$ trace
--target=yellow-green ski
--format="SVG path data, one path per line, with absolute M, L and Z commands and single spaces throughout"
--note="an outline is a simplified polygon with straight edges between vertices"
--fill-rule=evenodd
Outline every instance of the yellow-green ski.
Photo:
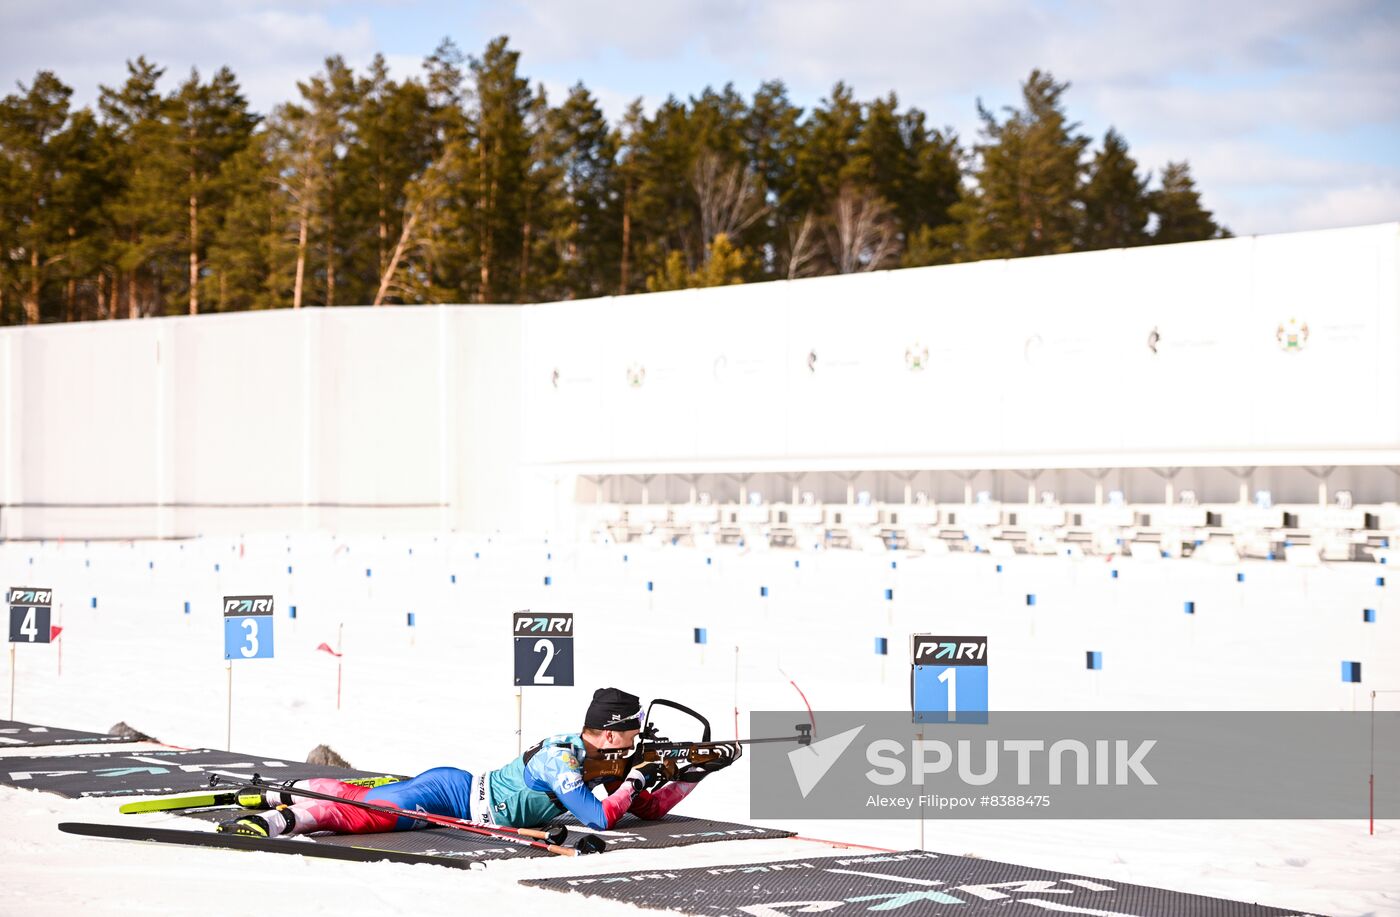
M 233 805 L 237 802 L 238 792 L 220 792 L 161 798 L 126 803 L 121 805 L 119 811 L 123 814 L 131 814 Z
M 119 810 L 122 814 L 129 814 L 239 805 L 245 808 L 263 808 L 261 792 L 238 791 L 227 791 L 165 797 L 122 804 Z M 374 787 L 400 781 L 401 777 L 385 775 L 385 776 L 351 778 L 343 782 L 364 786 Z

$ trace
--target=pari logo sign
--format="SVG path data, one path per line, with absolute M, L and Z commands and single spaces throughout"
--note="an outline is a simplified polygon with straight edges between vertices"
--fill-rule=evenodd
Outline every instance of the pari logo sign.
M 513 619 L 513 632 L 515 636 L 526 636 L 534 634 L 547 634 L 568 637 L 573 637 L 573 614 L 540 615 L 527 612 L 516 612 Z
M 38 589 L 31 587 L 17 587 L 10 590 L 8 598 L 8 605 L 31 605 L 52 606 L 52 589 Z
M 51 611 L 53 593 L 51 589 L 31 587 L 13 587 L 8 592 L 9 616 L 9 643 L 50 643 L 52 638 Z
M 224 639 L 224 656 L 225 660 L 274 658 L 274 598 L 270 595 L 252 596 L 225 596 L 223 600 Z
M 574 682 L 574 622 L 572 613 L 539 614 L 526 611 L 513 613 L 514 686 L 572 686 Z
M 270 596 L 236 597 L 224 597 L 224 613 L 225 617 L 248 615 L 273 615 L 273 598 Z
M 988 640 L 986 636 L 950 636 L 914 634 L 911 645 L 911 706 L 915 723 L 986 723 L 988 715 Z

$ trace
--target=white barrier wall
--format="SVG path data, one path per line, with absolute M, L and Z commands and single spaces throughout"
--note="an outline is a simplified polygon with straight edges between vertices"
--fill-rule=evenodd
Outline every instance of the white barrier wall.
M 0 535 L 35 537 L 173 536 L 219 531 L 321 529 L 390 531 L 512 527 L 518 520 L 520 309 L 482 308 L 304 310 L 6 329 L 0 335 L 0 458 L 4 458 Z
M 732 463 L 735 470 L 790 467 L 1057 467 L 1163 464 L 1297 464 L 1347 452 L 1360 464 L 1400 450 L 1400 297 L 1397 284 L 1400 225 L 1372 227 L 900 271 L 537 307 L 526 315 L 527 458 L 618 471 L 687 470 L 698 463 Z
M 1360 228 L 521 307 L 336 308 L 0 329 L 0 536 L 9 537 L 172 535 L 249 530 L 564 529 L 578 474 L 906 468 L 1085 468 L 1258 465 L 1400 465 L 1400 223 Z

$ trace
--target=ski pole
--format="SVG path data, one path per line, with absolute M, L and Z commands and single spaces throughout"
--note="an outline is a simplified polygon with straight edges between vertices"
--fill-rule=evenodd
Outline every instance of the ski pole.
M 566 837 L 567 827 L 557 826 L 549 831 L 503 826 L 485 826 L 452 817 L 407 810 L 388 804 L 380 804 L 349 799 L 294 786 L 269 783 L 256 774 L 249 780 L 211 773 L 209 786 L 233 786 L 261 790 L 270 790 L 347 805 L 369 811 L 375 811 L 498 839 L 505 842 L 546 850 L 551 853 L 563 856 L 575 856 L 580 851 L 557 843 Z

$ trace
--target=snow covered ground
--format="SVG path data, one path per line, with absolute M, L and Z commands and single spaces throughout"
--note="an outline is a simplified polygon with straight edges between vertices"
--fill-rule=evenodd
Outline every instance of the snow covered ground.
M 104 732 L 119 720 L 181 747 L 226 747 L 227 681 L 219 603 L 221 595 L 274 593 L 278 602 L 275 659 L 234 663 L 232 745 L 236 750 L 300 760 L 315 744 L 328 743 L 360 768 L 412 773 L 437 765 L 496 767 L 516 753 L 516 696 L 507 628 L 514 610 L 571 611 L 576 614 L 576 688 L 527 688 L 522 701 L 524 741 L 575 727 L 594 687 L 613 684 L 644 696 L 674 698 L 708 713 L 720 738 L 734 732 L 734 711 L 801 709 L 791 678 L 819 709 L 906 709 L 908 702 L 908 634 L 930 631 L 988 634 L 992 642 L 991 702 L 994 709 L 1367 709 L 1370 689 L 1400 688 L 1400 584 L 1375 585 L 1387 567 L 1348 564 L 1308 568 L 1273 562 L 1218 566 L 1199 561 L 772 552 L 562 544 L 494 538 L 263 536 L 171 543 L 11 543 L 0 545 L 3 584 L 53 587 L 59 644 L 17 647 L 16 720 Z M 515 884 L 516 878 L 799 857 L 826 851 L 804 841 L 744 841 L 571 860 L 499 862 L 469 873 L 427 866 L 369 865 L 91 840 L 57 833 L 58 820 L 119 821 L 115 802 L 0 788 L 0 869 L 6 914 L 89 913 L 430 913 L 472 905 L 499 914 L 564 903 Z M 985 821 L 942 819 L 925 822 L 925 849 L 1338 915 L 1400 914 L 1400 822 L 1380 822 L 1371 837 L 1363 822 Z M 919 846 L 918 821 L 788 823 L 803 835 L 902 849 Z M 749 822 L 747 761 L 707 781 L 679 812 Z M 629 913 L 622 904 L 580 897 L 567 903 L 573 914 Z M 344 652 L 342 708 L 336 709 L 337 660 L 315 648 L 339 640 Z M 1362 686 L 1340 682 L 1342 659 L 1362 662 Z M 1103 653 L 1103 671 L 1084 669 L 1088 649 Z M 1379 709 L 1400 707 L 1400 694 L 1380 695 Z M 889 638 L 889 657 L 874 654 L 875 637 Z M 144 816 L 151 824 L 194 824 L 165 816 Z M 692 642 L 695 627 L 707 628 L 707 645 Z M 1376 609 L 1376 623 L 1363 623 L 1362 608 Z

